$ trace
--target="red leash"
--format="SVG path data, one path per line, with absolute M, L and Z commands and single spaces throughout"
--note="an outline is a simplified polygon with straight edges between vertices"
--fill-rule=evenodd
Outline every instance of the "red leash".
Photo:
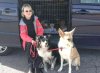
M 30 55 L 31 53 L 32 57 L 36 57 L 37 53 L 36 52 L 32 50 L 32 46 L 33 46 L 35 50 L 36 48 L 36 44 L 34 45 L 35 44 L 31 45 L 30 50 Z M 62 51 L 63 48 L 55 48 L 53 49 L 47 50 L 50 52 L 54 51 L 58 51 L 60 49 Z
M 30 48 L 30 55 L 32 55 L 32 57 L 36 57 L 37 53 L 35 52 L 36 46 L 37 45 L 32 44 Z M 34 47 L 34 51 L 33 52 L 32 47 Z
M 62 51 L 63 48 L 56 48 L 54 49 L 47 50 L 50 52 L 54 51 L 58 51 L 60 49 Z

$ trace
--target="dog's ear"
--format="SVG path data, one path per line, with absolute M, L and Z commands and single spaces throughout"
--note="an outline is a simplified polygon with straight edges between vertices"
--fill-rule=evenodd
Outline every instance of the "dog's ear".
M 75 28 L 69 32 L 71 33 L 72 34 L 73 34 L 76 28 Z
M 59 27 L 58 32 L 60 37 L 62 37 L 66 34 L 62 31 L 64 30 L 61 30 Z
M 40 37 L 41 36 L 36 36 L 36 41 L 38 42 Z

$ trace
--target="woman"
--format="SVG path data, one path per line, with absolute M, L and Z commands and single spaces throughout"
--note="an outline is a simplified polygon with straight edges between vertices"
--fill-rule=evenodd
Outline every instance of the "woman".
M 32 47 L 33 43 L 35 45 L 36 44 L 35 39 L 36 36 L 40 36 L 43 35 L 43 31 L 44 31 L 39 21 L 38 17 L 34 15 L 34 11 L 33 11 L 31 6 L 29 4 L 25 4 L 23 5 L 21 11 L 22 9 L 22 14 L 21 12 L 22 17 L 20 21 L 20 25 L 19 23 L 20 27 L 20 36 L 22 40 L 22 44 L 25 51 L 26 56 L 27 55 L 29 67 L 29 72 L 31 73 L 35 73 L 36 70 L 37 73 L 41 73 L 42 72 L 40 66 L 40 65 L 42 61 L 42 59 L 37 55 L 38 56 L 35 55 L 34 57 L 35 52 L 36 54 L 36 50 L 33 45 Z

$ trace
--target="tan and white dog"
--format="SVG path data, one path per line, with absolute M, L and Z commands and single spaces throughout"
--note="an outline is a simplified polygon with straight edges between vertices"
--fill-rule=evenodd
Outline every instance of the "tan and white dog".
M 56 62 L 56 58 L 52 55 L 52 51 L 48 51 L 49 49 L 49 37 L 44 35 L 36 38 L 37 42 L 37 50 L 40 57 L 42 57 L 44 65 L 44 69 L 46 73 L 47 71 L 47 64 L 51 65 L 51 70 L 53 70 Z
M 72 68 L 71 70 L 71 65 L 76 66 L 76 70 L 79 70 L 80 62 L 80 56 L 73 42 L 73 34 L 75 30 L 75 27 L 73 30 L 64 32 L 59 28 L 58 32 L 60 37 L 58 44 L 58 48 L 62 48 L 58 50 L 60 51 L 59 52 L 61 59 L 61 64 L 59 70 L 58 68 L 58 72 L 62 71 L 63 67 L 63 62 L 64 60 L 67 61 L 68 66 L 69 64 L 69 69 L 68 73 L 71 73 Z

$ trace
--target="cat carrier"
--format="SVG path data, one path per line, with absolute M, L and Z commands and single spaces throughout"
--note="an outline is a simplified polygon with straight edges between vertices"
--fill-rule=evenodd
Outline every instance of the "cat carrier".
M 19 2 L 20 4 L 20 8 L 23 4 L 28 3 L 32 6 L 32 7 L 34 11 L 34 15 L 35 13 L 36 17 L 37 15 L 44 29 L 44 34 L 53 34 L 51 37 L 51 45 L 55 47 L 57 47 L 57 45 L 59 38 L 58 33 L 58 29 L 60 28 L 64 31 L 68 30 L 67 31 L 71 29 L 72 24 L 71 21 L 72 23 L 71 18 L 71 0 L 21 0 L 23 1 Z
M 19 1 L 20 5 L 21 6 L 26 3 L 29 3 L 32 7 L 34 11 L 34 14 L 39 17 L 39 19 L 45 30 L 45 33 L 52 33 L 50 34 L 55 33 L 53 34 L 57 33 L 58 28 L 62 28 L 65 32 L 65 30 L 70 30 L 72 25 L 71 20 L 71 0 L 22 0 L 20 3 Z M 51 28 L 54 28 L 54 31 L 50 31 Z

